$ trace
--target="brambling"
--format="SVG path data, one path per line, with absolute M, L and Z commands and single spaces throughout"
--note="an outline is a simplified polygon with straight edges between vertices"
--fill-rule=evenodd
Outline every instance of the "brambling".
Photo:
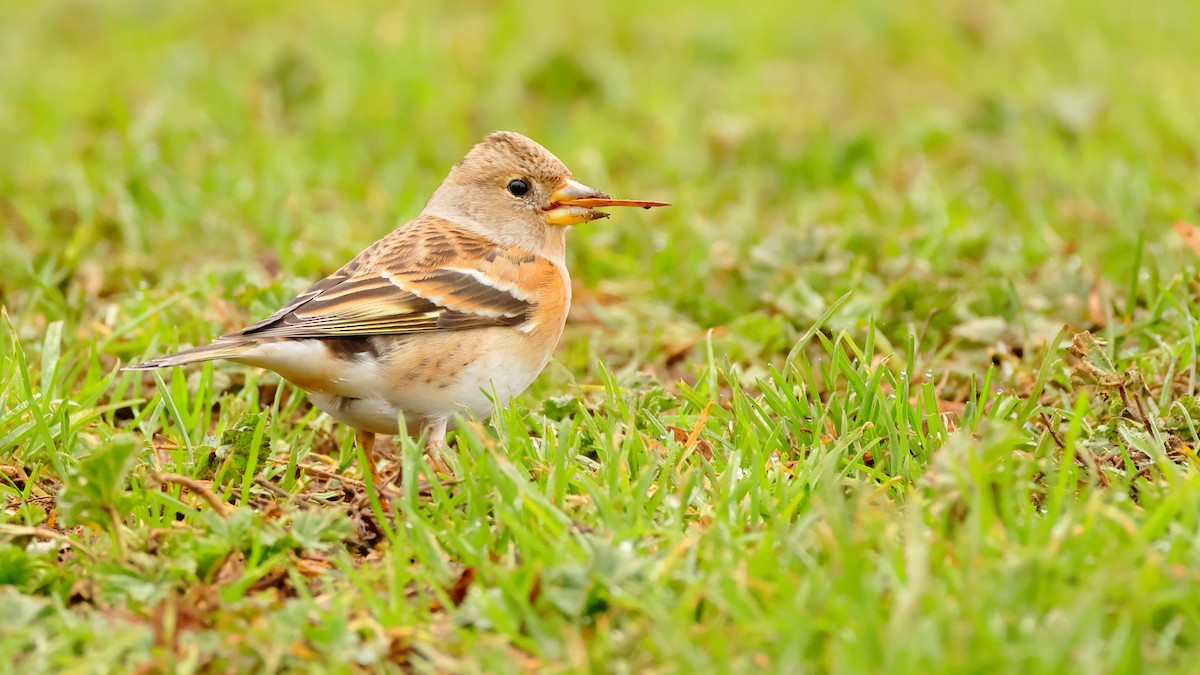
M 502 131 L 489 135 L 455 164 L 416 218 L 375 242 L 331 275 L 308 288 L 269 317 L 206 345 L 131 366 L 135 371 L 223 359 L 271 370 L 308 392 L 314 405 L 354 429 L 374 474 L 371 450 L 376 434 L 398 434 L 401 415 L 409 434 L 423 434 L 433 468 L 446 472 L 439 455 L 449 426 L 458 412 L 485 418 L 493 412 L 492 392 L 501 406 L 524 391 L 545 367 L 562 334 L 571 301 L 571 286 L 565 259 L 565 234 L 568 227 L 609 216 L 596 208 L 615 206 L 666 206 L 660 202 L 613 199 L 574 180 L 568 168 L 543 146 L 520 134 Z

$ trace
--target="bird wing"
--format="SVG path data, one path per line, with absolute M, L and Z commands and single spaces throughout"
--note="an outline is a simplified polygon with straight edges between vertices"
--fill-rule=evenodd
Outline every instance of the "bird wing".
M 521 248 L 501 246 L 441 218 L 423 217 L 372 245 L 336 272 L 307 289 L 274 314 L 226 338 L 249 337 L 316 338 L 390 335 L 439 330 L 455 330 L 488 326 L 513 326 L 526 322 L 534 308 L 539 258 Z

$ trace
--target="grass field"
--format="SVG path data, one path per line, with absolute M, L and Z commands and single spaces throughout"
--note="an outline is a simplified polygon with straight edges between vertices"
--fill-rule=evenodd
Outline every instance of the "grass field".
M 1200 407 L 1196 369 L 1200 301 L 1200 97 L 1200 3 L 1061 0 L 810 3 L 631 2 L 332 3 L 318 0 L 191 3 L 50 1 L 0 4 L 0 387 L 0 662 L 31 672 L 527 671 L 570 672 L 1190 672 L 1200 655 Z M 452 437 L 456 484 L 437 482 L 408 438 L 383 453 L 399 485 L 368 486 L 351 436 L 274 375 L 225 363 L 143 376 L 118 366 L 205 341 L 260 317 L 417 211 L 454 160 L 494 129 L 526 132 L 560 155 L 580 180 L 618 195 L 672 201 L 671 209 L 621 214 L 571 233 L 575 307 L 555 360 L 515 406 Z

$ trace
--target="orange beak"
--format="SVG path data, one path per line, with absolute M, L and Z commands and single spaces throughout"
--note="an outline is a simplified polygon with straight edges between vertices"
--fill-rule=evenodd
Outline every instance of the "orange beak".
M 606 194 L 573 180 L 568 180 L 565 184 L 552 194 L 547 209 L 547 223 L 559 226 L 569 226 L 609 217 L 609 214 L 594 209 L 615 206 L 641 207 L 647 209 L 654 207 L 669 206 L 669 204 L 655 201 L 612 199 Z

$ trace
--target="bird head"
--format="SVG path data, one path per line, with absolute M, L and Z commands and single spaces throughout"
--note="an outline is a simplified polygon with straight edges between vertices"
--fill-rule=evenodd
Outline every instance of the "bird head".
M 491 230 L 503 240 L 511 240 L 510 234 L 522 240 L 529 234 L 541 235 L 546 229 L 556 230 L 609 216 L 599 208 L 621 206 L 655 207 L 668 205 L 661 202 L 613 199 L 603 192 L 587 186 L 575 180 L 566 165 L 547 149 L 531 139 L 515 132 L 501 131 L 491 134 L 471 149 L 451 170 L 426 207 L 426 212 L 460 222 L 466 219 Z

